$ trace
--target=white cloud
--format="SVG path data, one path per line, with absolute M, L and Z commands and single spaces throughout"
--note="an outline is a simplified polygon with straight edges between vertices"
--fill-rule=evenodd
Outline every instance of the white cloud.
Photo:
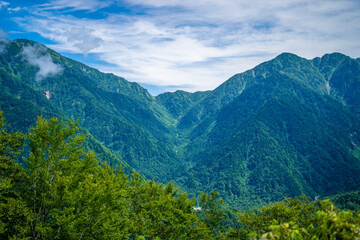
M 19 23 L 30 31 L 34 31 L 58 43 L 50 47 L 63 52 L 71 52 L 94 53 L 102 60 L 116 65 L 118 67 L 99 67 L 105 71 L 111 71 L 130 80 L 148 84 L 165 86 L 172 85 L 184 86 L 188 91 L 213 89 L 235 73 L 244 71 L 283 52 L 292 52 L 304 57 L 311 58 L 331 52 L 338 51 L 354 57 L 360 57 L 360 24 L 360 2 L 351 0 L 319 0 L 315 1 L 305 0 L 278 0 L 265 2 L 260 0 L 245 1 L 233 0 L 216 1 L 212 0 L 130 0 L 128 7 L 139 9 L 145 5 L 146 14 L 132 15 L 111 13 L 108 17 L 97 20 L 93 19 L 79 18 L 69 15 L 54 15 L 49 11 L 45 17 L 34 17 L 23 19 L 17 19 Z M 60 9 L 60 1 L 64 6 L 90 10 L 90 5 L 95 8 L 109 5 L 110 1 L 101 2 L 92 0 L 86 8 L 84 0 L 72 5 L 72 1 L 63 0 L 50 2 L 54 5 L 47 8 Z
M 1 11 L 2 7 L 6 7 L 7 6 L 11 4 L 9 2 L 1 1 L 0 2 L 0 9 Z
M 8 11 L 13 12 L 17 12 L 26 8 L 16 7 L 14 8 L 7 8 Z
M 68 42 L 73 43 L 73 46 L 80 50 L 85 56 L 92 50 L 100 46 L 102 42 L 103 42 L 101 38 L 91 35 L 91 31 L 87 28 L 81 27 L 83 28 L 77 27 L 73 27 L 64 34 L 69 38 L 67 38 Z
M 102 8 L 110 6 L 114 1 L 102 0 L 101 1 L 97 0 L 53 0 L 48 3 L 39 5 L 40 9 L 43 10 L 62 10 L 66 9 L 71 11 L 82 10 L 95 11 Z
M 23 49 L 22 53 L 26 58 L 29 64 L 30 64 L 39 68 L 38 72 L 36 74 L 36 81 L 41 81 L 46 78 L 49 77 L 54 76 L 60 73 L 64 70 L 63 69 L 59 64 L 55 64 L 52 60 L 50 56 L 46 54 L 45 49 L 43 46 L 38 44 L 38 45 L 31 46 L 27 46 L 23 47 Z

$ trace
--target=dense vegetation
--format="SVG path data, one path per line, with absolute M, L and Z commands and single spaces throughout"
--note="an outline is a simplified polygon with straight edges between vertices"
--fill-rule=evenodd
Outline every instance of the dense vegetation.
M 360 211 L 360 191 L 357 191 L 353 192 L 348 192 L 331 196 L 330 199 L 335 205 L 337 207 L 341 209 L 351 210 Z
M 64 57 L 40 44 L 25 40 L 0 41 L 3 50 L 0 54 L 0 107 L 9 123 L 8 128 L 14 131 L 28 132 L 29 127 L 34 125 L 38 115 L 48 119 L 52 117 L 77 122 L 83 134 L 90 134 L 84 141 L 85 149 L 94 151 L 99 161 L 108 163 L 113 167 L 122 165 L 125 173 L 130 174 L 133 168 L 146 178 L 165 183 L 172 181 L 190 196 L 198 197 L 202 191 L 209 192 L 213 189 L 217 191 L 228 207 L 238 209 L 250 209 L 289 197 L 295 197 L 304 194 L 313 199 L 317 196 L 324 197 L 360 190 L 360 122 L 359 118 L 360 62 L 338 53 L 329 54 L 310 60 L 304 59 L 292 54 L 285 53 L 248 71 L 234 76 L 212 91 L 189 93 L 182 91 L 167 93 L 154 97 L 139 85 L 112 74 L 105 74 L 78 62 Z M 51 65 L 57 72 L 48 72 Z M 28 148 L 21 155 L 27 157 Z M 354 199 L 349 196 L 338 199 Z
M 195 203 L 194 199 L 189 199 L 186 193 L 179 193 L 172 183 L 165 185 L 157 183 L 152 180 L 145 181 L 136 171 L 130 176 L 124 174 L 121 168 L 112 168 L 106 164 L 99 164 L 94 153 L 84 151 L 83 143 L 86 136 L 78 133 L 78 125 L 71 122 L 61 122 L 54 117 L 49 120 L 39 117 L 36 124 L 27 135 L 18 132 L 8 133 L 5 127 L 4 119 L 0 113 L 0 239 L 240 239 L 253 239 L 259 237 L 266 239 L 360 239 L 360 217 L 356 212 L 336 210 L 329 201 L 311 202 L 306 197 L 286 200 L 282 202 L 275 203 L 254 211 L 239 213 L 238 227 L 230 228 L 225 225 L 226 220 L 222 201 L 216 192 L 212 191 L 209 195 L 202 193 L 199 202 L 200 210 L 194 210 Z M 30 148 L 29 153 L 24 157 L 25 167 L 15 162 L 27 144 Z

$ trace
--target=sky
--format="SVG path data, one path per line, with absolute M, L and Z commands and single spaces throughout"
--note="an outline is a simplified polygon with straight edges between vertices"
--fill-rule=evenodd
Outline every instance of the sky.
M 14 39 L 25 38 L 39 42 L 57 51 L 65 56 L 79 61 L 105 72 L 111 72 L 132 82 L 137 82 L 147 89 L 154 95 L 168 91 L 183 90 L 192 92 L 214 89 L 233 75 L 248 70 L 265 61 L 270 60 L 283 52 L 290 52 L 308 59 L 334 52 L 340 52 L 354 58 L 360 57 L 360 0 L 354 0 L 195 0 L 28 0 L 0 0 L 0 38 Z

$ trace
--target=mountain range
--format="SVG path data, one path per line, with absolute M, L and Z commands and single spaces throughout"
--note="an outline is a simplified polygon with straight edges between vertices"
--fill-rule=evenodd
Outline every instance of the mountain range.
M 354 59 L 337 52 L 308 60 L 290 53 L 284 53 L 245 72 L 235 75 L 214 90 L 192 93 L 181 91 L 161 94 L 155 97 L 139 85 L 112 74 L 107 74 L 63 56 L 41 44 L 23 39 L 11 41 L 3 39 L 0 43 L 0 106 L 11 130 L 28 131 L 29 127 L 35 124 L 37 116 L 51 117 L 78 122 L 83 133 L 89 133 L 85 146 L 95 152 L 100 160 L 108 162 L 113 166 L 120 165 L 129 173 L 134 169 L 150 179 L 162 182 L 174 181 L 177 186 L 195 196 L 202 192 L 217 191 L 231 208 L 245 209 L 303 194 L 313 197 L 329 196 L 360 189 L 360 59 Z

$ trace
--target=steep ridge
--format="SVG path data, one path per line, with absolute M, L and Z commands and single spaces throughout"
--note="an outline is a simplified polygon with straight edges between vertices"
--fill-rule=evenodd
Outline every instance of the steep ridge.
M 236 74 L 217 88 L 207 97 L 188 112 L 188 114 L 181 119 L 179 126 L 180 128 L 187 127 L 193 123 L 198 123 L 215 113 L 223 107 L 228 104 L 243 92 L 245 88 L 248 88 L 260 81 L 266 78 L 275 72 L 279 72 L 285 75 L 289 75 L 290 77 L 298 79 L 300 81 L 304 81 L 311 86 L 319 88 L 320 84 L 325 90 L 325 81 L 323 77 L 312 64 L 310 61 L 289 53 L 283 53 L 274 59 L 264 63 L 252 69 L 240 74 Z
M 0 96 L 0 109 L 3 111 L 7 121 L 8 128 L 13 131 L 18 131 L 27 132 L 30 126 L 35 126 L 37 117 L 41 116 L 48 119 L 52 117 L 55 117 L 61 120 L 68 120 L 68 118 L 59 112 L 59 111 L 44 95 L 40 94 L 17 79 L 10 75 L 2 69 L 0 69 L 1 89 Z M 79 131 L 83 134 L 89 134 L 85 141 L 84 145 L 86 150 L 94 151 L 97 155 L 100 161 L 106 162 L 115 167 L 121 165 L 126 173 L 131 173 L 133 170 L 121 157 L 105 147 L 83 128 Z
M 192 141 L 187 147 L 187 151 L 193 155 L 188 158 L 197 160 L 203 152 L 207 152 L 214 147 L 218 141 L 223 139 L 238 125 L 260 109 L 260 107 L 270 99 L 284 92 L 290 91 L 296 95 L 296 87 L 286 79 L 291 79 L 322 95 L 329 94 L 340 101 L 344 98 L 339 96 L 339 87 L 334 84 L 334 81 L 330 81 L 326 79 L 327 76 L 324 69 L 333 67 L 333 72 L 346 73 L 345 68 L 336 72 L 336 67 L 340 66 L 342 62 L 351 58 L 337 53 L 324 56 L 323 64 L 319 67 L 313 63 L 317 60 L 308 60 L 299 57 L 293 54 L 283 53 L 274 59 L 259 65 L 253 69 L 234 76 L 214 90 L 210 95 L 191 109 L 188 112 L 179 122 L 179 128 L 182 129 L 184 122 L 192 122 L 188 136 Z M 359 100 L 359 97 L 347 94 L 352 91 L 347 82 L 353 82 L 351 86 L 356 93 L 360 85 L 360 81 L 357 78 L 357 73 L 353 73 L 341 86 L 346 86 L 347 92 L 346 96 L 352 96 L 349 102 L 350 106 L 355 102 Z M 330 64 L 325 62 L 328 57 L 333 59 Z M 231 102 L 241 95 L 240 101 Z
M 264 63 L 245 73 L 236 75 L 213 91 L 214 95 L 224 89 L 232 89 L 231 85 L 243 86 L 236 97 L 232 93 L 226 100 L 230 103 L 213 105 L 212 111 L 203 112 L 212 101 L 207 97 L 190 111 L 192 116 L 200 116 L 194 112 L 201 108 L 202 118 L 197 118 L 198 123 L 189 135 L 193 139 L 187 147 L 189 159 L 193 159 L 192 167 L 184 174 L 179 174 L 177 182 L 181 182 L 187 190 L 194 193 L 203 190 L 216 189 L 233 206 L 244 208 L 258 206 L 267 202 L 279 200 L 287 196 L 294 196 L 304 193 L 313 197 L 329 195 L 359 188 L 360 159 L 359 154 L 359 120 L 356 116 L 356 107 L 360 95 L 354 96 L 352 90 L 357 91 L 360 84 L 358 80 L 358 62 L 339 53 L 327 55 L 320 59 L 308 60 L 286 53 L 270 61 Z
M 320 70 L 325 76 L 328 83 L 328 91 L 330 95 L 336 99 L 341 102 L 351 111 L 355 114 L 359 116 L 360 112 L 360 67 L 359 62 L 355 60 L 338 53 L 326 55 L 319 60 L 314 58 L 314 62 L 317 62 Z
M 339 103 L 327 96 L 320 95 L 298 84 L 293 86 L 297 89 L 296 94 L 284 92 L 277 94 L 243 121 L 241 114 L 249 114 L 238 108 L 232 108 L 242 102 L 242 95 L 226 108 L 227 117 L 220 117 L 224 112 L 219 113 L 218 124 L 211 133 L 219 137 L 218 144 L 213 145 L 214 150 L 202 157 L 200 161 L 183 176 L 179 177 L 178 182 L 182 182 L 191 192 L 215 189 L 233 206 L 244 208 L 258 206 L 267 202 L 279 200 L 288 196 L 296 196 L 304 193 L 312 197 L 332 195 L 338 192 L 354 190 L 360 187 L 359 182 L 360 163 L 358 154 L 360 139 L 358 133 L 360 121 Z M 221 139 L 221 133 L 226 132 L 225 126 L 231 125 L 232 131 L 227 130 L 229 137 Z M 236 123 L 233 119 L 240 119 Z M 215 138 L 210 135 L 210 140 Z

